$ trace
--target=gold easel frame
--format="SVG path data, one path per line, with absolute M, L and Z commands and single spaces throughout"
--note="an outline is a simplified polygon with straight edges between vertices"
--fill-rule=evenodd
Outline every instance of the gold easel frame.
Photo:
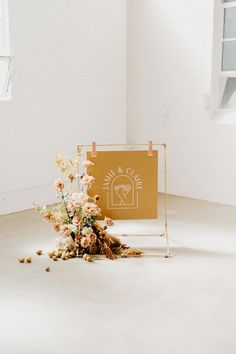
M 85 144 L 77 145 L 77 153 L 80 157 L 81 152 L 83 148 L 90 148 L 94 156 L 96 156 L 96 148 L 111 147 L 127 147 L 143 147 L 148 148 L 147 151 L 150 157 L 151 156 L 153 146 L 154 147 L 158 147 L 163 149 L 164 159 L 164 230 L 162 233 L 136 234 L 116 234 L 120 236 L 157 236 L 165 238 L 166 242 L 166 253 L 165 258 L 169 258 L 170 256 L 169 236 L 168 231 L 168 212 L 167 189 L 167 145 L 164 143 L 155 143 L 151 142 L 144 144 L 137 144 L 133 143 L 125 144 L 97 144 L 93 141 L 92 144 Z

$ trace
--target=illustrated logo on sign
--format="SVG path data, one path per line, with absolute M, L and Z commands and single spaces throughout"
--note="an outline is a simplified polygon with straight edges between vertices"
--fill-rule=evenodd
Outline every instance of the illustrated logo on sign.
M 107 209 L 138 209 L 138 197 L 139 191 L 143 189 L 143 184 L 142 180 L 135 170 L 129 167 L 124 170 L 120 165 L 117 170 L 118 171 L 111 170 L 107 173 L 104 179 L 103 184 L 103 188 L 107 193 Z

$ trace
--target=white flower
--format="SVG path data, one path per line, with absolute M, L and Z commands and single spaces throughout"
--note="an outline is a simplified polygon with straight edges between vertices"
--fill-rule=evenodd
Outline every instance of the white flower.
M 66 237 L 62 239 L 60 245 L 60 249 L 65 250 L 74 242 L 71 236 L 67 237 Z
M 94 165 L 94 163 L 93 162 L 89 160 L 86 160 L 84 161 L 80 164 L 86 167 Z
M 77 201 L 79 200 L 79 193 L 75 192 L 71 194 L 70 199 L 70 200 Z
M 71 200 L 76 202 L 79 203 L 83 203 L 87 202 L 88 198 L 89 198 L 87 194 L 85 193 L 72 193 L 71 197 L 70 198 Z
M 55 239 L 55 245 L 56 249 L 60 249 L 62 239 L 63 238 L 59 237 Z
M 88 200 L 89 196 L 85 193 L 80 193 L 79 196 L 79 203 L 86 203 Z
M 81 180 L 81 184 L 87 186 L 93 183 L 95 179 L 94 177 L 86 174 L 85 176 L 84 174 Z
M 67 250 L 70 245 L 74 242 L 71 236 L 67 236 L 69 237 L 61 237 L 56 239 L 55 241 L 56 245 L 55 245 L 57 250 Z
M 77 226 L 73 225 L 71 227 L 71 233 L 72 231 L 75 235 L 78 231 L 78 230 Z
M 81 233 L 83 234 L 81 235 L 88 237 L 93 233 L 93 229 L 90 227 L 84 227 Z

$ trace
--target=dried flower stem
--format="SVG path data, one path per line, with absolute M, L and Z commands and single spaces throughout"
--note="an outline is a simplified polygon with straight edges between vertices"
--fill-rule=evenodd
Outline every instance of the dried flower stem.
M 66 213 L 67 213 L 69 223 L 71 220 L 71 218 L 68 210 L 67 207 L 65 200 L 65 197 L 63 191 L 61 191 L 61 198 L 62 198 Z

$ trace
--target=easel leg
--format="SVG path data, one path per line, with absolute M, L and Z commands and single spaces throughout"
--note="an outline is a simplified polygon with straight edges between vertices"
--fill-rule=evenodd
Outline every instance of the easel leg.
M 165 236 L 166 240 L 166 253 L 165 258 L 170 258 L 171 257 L 170 252 L 169 240 L 168 235 Z
M 165 229 L 166 247 L 166 253 L 165 258 L 170 258 L 170 250 L 168 232 L 168 223 L 167 206 L 167 159 L 166 144 L 163 144 L 164 150 L 164 170 L 165 174 L 164 179 L 164 189 L 165 187 L 164 196 L 164 201 L 165 225 Z

